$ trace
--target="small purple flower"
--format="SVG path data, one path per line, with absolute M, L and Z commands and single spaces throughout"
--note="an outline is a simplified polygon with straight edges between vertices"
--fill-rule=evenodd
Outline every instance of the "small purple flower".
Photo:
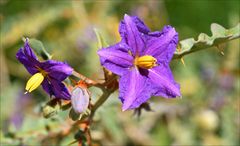
M 27 92 L 31 92 L 35 89 L 41 84 L 43 88 L 50 96 L 54 95 L 57 99 L 58 98 L 69 100 L 70 99 L 70 95 L 67 89 L 63 83 L 61 82 L 64 80 L 69 76 L 71 75 L 73 70 L 69 65 L 65 63 L 52 60 L 49 60 L 42 62 L 39 61 L 31 48 L 28 42 L 27 38 L 24 47 L 22 48 L 17 52 L 16 57 L 25 67 L 32 76 L 27 83 L 26 88 Z
M 116 74 L 120 76 L 119 83 L 119 97 L 123 103 L 122 111 L 136 108 L 147 101 L 151 96 L 162 96 L 167 98 L 171 98 L 181 96 L 179 84 L 176 83 L 171 72 L 169 65 L 177 45 L 178 41 L 178 35 L 174 28 L 170 26 L 165 26 L 162 31 L 151 32 L 145 25 L 138 17 L 132 17 L 125 15 L 123 20 L 121 21 L 119 30 L 122 40 L 118 43 L 114 45 L 102 49 L 97 52 L 100 57 L 101 64 L 109 70 Z

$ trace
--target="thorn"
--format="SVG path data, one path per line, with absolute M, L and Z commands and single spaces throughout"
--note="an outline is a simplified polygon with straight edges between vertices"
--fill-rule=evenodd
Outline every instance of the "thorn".
M 179 43 L 177 46 L 177 51 L 180 52 L 181 52 L 182 49 L 181 48 Z M 185 67 L 186 67 L 183 57 L 181 57 L 181 61 L 184 66 Z
M 77 81 L 76 81 L 72 79 L 69 80 L 75 85 L 77 85 Z
M 22 37 L 22 40 L 25 44 L 26 38 L 25 37 Z
M 183 58 L 182 56 L 181 61 L 185 68 L 186 66 Z
M 52 59 L 54 55 L 51 55 L 50 54 L 49 59 Z
M 225 55 L 223 51 L 220 51 L 221 55 L 225 56 L 223 55 Z
M 216 46 L 221 55 L 225 56 L 223 55 L 225 55 L 223 51 L 224 51 L 224 47 L 222 45 L 218 45 Z

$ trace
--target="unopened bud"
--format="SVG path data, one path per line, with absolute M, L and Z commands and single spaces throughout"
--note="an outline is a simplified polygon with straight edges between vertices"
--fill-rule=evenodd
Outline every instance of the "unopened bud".
M 75 112 L 78 113 L 85 113 L 83 112 L 87 111 L 90 99 L 90 96 L 88 91 L 87 88 L 83 88 L 77 87 L 73 89 L 71 96 L 71 100 L 72 106 Z

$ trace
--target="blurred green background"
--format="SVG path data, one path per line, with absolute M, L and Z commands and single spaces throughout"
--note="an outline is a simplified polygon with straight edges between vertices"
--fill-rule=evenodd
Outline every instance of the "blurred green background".
M 42 105 L 48 101 L 49 97 L 41 88 L 30 94 L 24 95 L 25 84 L 30 75 L 23 66 L 16 60 L 15 55 L 17 51 L 23 44 L 22 37 L 35 38 L 42 41 L 55 60 L 66 61 L 76 70 L 83 74 L 96 80 L 102 80 L 102 73 L 97 53 L 97 40 L 92 28 L 97 28 L 109 44 L 113 44 L 119 41 L 118 26 L 125 13 L 138 16 L 153 30 L 160 30 L 165 25 L 169 24 L 175 27 L 179 34 L 180 40 L 191 37 L 196 38 L 201 31 L 210 35 L 210 23 L 217 23 L 227 28 L 233 27 L 239 23 L 239 0 L 197 0 L 193 1 L 187 0 L 167 0 L 163 1 L 151 0 L 130 1 L 124 0 L 109 1 L 105 0 L 101 1 L 62 1 L 53 0 L 49 1 L 31 0 L 0 0 L 1 40 L 1 70 L 1 82 L 0 86 L 1 92 L 1 131 L 0 136 L 2 145 L 66 145 L 73 141 L 73 134 L 60 139 L 51 135 L 67 126 L 66 121 L 69 121 L 67 112 L 60 112 L 58 116 L 51 119 L 44 119 L 40 111 Z M 209 49 L 191 54 L 184 57 L 186 68 L 181 64 L 180 60 L 173 60 L 171 65 L 176 81 L 181 84 L 182 99 L 166 99 L 159 97 L 153 97 L 150 102 L 153 112 L 142 111 L 141 117 L 133 116 L 133 111 L 121 112 L 121 102 L 118 99 L 118 92 L 114 93 L 104 105 L 97 112 L 94 123 L 91 127 L 91 134 L 95 145 L 157 145 L 161 146 L 174 145 L 222 145 L 226 146 L 239 145 L 239 129 L 240 123 L 239 104 L 240 75 L 239 66 L 239 38 L 224 45 L 224 56 L 215 48 Z M 97 89 L 91 88 L 93 102 L 101 95 Z

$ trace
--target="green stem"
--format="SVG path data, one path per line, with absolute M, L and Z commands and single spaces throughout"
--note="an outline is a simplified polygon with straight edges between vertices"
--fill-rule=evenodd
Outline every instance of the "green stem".
M 86 77 L 86 76 L 83 75 L 75 71 L 73 71 L 72 75 L 80 79 L 85 81 L 88 85 L 89 87 L 94 86 L 99 88 L 103 90 L 104 89 L 104 85 L 103 84 L 98 82 Z
M 97 101 L 92 108 L 91 111 L 92 114 L 90 115 L 94 114 L 95 111 L 105 102 L 108 98 L 115 90 L 108 90 L 110 91 L 106 90 L 102 92 L 104 93 L 102 95 Z
M 199 46 L 195 45 L 193 45 L 190 49 L 186 50 L 184 50 L 178 51 L 174 53 L 173 59 L 180 59 L 184 56 L 188 54 L 202 50 L 213 47 L 217 47 L 221 45 L 222 44 L 235 39 L 238 39 L 240 36 L 236 36 L 231 38 L 230 38 L 227 40 L 216 42 L 215 42 L 211 45 L 204 47 Z
M 103 90 L 103 93 L 96 102 L 93 106 L 91 110 L 91 115 L 89 117 L 85 115 L 83 116 L 81 120 L 76 121 L 71 127 L 69 131 L 69 133 L 76 130 L 77 129 L 78 129 L 79 124 L 83 122 L 86 118 L 89 118 L 89 121 L 92 121 L 93 118 L 95 113 L 97 110 L 108 98 L 116 89 L 110 90 L 105 90 L 107 89 Z

